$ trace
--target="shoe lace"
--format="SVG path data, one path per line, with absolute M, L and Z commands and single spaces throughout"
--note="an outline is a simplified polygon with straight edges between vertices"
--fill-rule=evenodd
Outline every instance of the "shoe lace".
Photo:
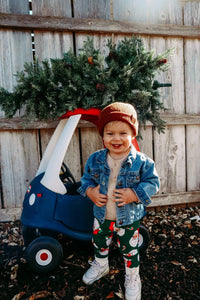
M 125 287 L 127 288 L 131 288 L 133 289 L 137 287 L 138 285 L 138 281 L 139 277 L 138 275 L 134 276 L 136 275 L 133 276 L 129 275 L 125 275 Z
M 90 272 L 94 274 L 98 273 L 101 267 L 99 263 L 99 261 L 98 263 L 95 259 L 94 261 L 89 261 L 87 262 L 91 265 Z

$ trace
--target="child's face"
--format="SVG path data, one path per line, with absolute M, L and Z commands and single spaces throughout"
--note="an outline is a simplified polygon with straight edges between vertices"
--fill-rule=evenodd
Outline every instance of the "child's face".
M 104 128 L 103 139 L 105 147 L 109 150 L 110 155 L 114 158 L 120 158 L 124 156 L 129 153 L 131 144 L 132 144 L 132 139 L 134 138 L 132 129 L 131 128 L 127 123 L 120 121 L 114 121 L 106 124 Z

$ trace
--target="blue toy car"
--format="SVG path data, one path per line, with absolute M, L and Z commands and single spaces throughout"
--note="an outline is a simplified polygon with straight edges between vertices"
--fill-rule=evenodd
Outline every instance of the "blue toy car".
M 76 192 L 80 184 L 76 181 L 68 168 L 63 162 L 69 143 L 78 123 L 81 118 L 93 122 L 95 125 L 101 110 L 95 109 L 86 110 L 78 109 L 73 112 L 69 112 L 62 117 L 49 143 L 42 159 L 38 170 L 36 176 L 30 184 L 25 195 L 21 219 L 23 227 L 23 237 L 26 248 L 26 252 L 27 260 L 33 270 L 37 272 L 49 272 L 56 268 L 61 263 L 63 256 L 63 251 L 61 246 L 56 237 L 59 232 L 73 239 L 85 241 L 91 241 L 92 237 L 93 219 L 93 202 L 88 198 L 83 197 Z M 149 244 L 150 236 L 148 231 L 145 226 L 140 225 L 139 234 L 139 246 L 140 250 L 145 250 Z

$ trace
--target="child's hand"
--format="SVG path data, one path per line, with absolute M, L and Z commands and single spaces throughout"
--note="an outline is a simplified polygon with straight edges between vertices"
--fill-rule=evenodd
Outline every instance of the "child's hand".
M 139 202 L 139 200 L 133 190 L 129 188 L 123 188 L 121 189 L 116 189 L 113 191 L 114 201 L 117 202 L 119 207 L 125 205 L 129 203 L 135 202 Z
M 97 187 L 89 187 L 86 192 L 87 196 L 93 201 L 93 203 L 99 207 L 103 207 L 102 206 L 106 205 L 107 201 L 107 195 L 102 194 L 99 192 L 100 186 L 99 184 Z

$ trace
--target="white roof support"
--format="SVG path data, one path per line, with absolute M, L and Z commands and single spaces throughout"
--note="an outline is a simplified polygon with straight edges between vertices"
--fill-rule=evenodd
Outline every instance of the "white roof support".
M 58 124 L 48 144 L 44 153 L 38 169 L 36 175 L 36 176 L 40 175 L 40 174 L 45 172 L 49 161 L 52 154 L 58 141 L 61 134 L 68 120 L 69 119 L 62 119 Z
M 81 115 L 72 115 L 68 120 L 62 131 L 60 135 L 61 126 L 57 134 L 59 135 L 59 139 L 55 138 L 55 142 L 54 139 L 52 143 L 53 152 L 51 148 L 48 153 L 52 152 L 52 154 L 46 166 L 45 165 L 47 163 L 44 163 L 44 168 L 46 169 L 45 173 L 41 181 L 42 184 L 49 189 L 57 193 L 64 194 L 67 192 L 65 187 L 59 176 L 62 163 L 73 134 L 81 117 Z M 42 166 L 41 168 L 42 171 Z

